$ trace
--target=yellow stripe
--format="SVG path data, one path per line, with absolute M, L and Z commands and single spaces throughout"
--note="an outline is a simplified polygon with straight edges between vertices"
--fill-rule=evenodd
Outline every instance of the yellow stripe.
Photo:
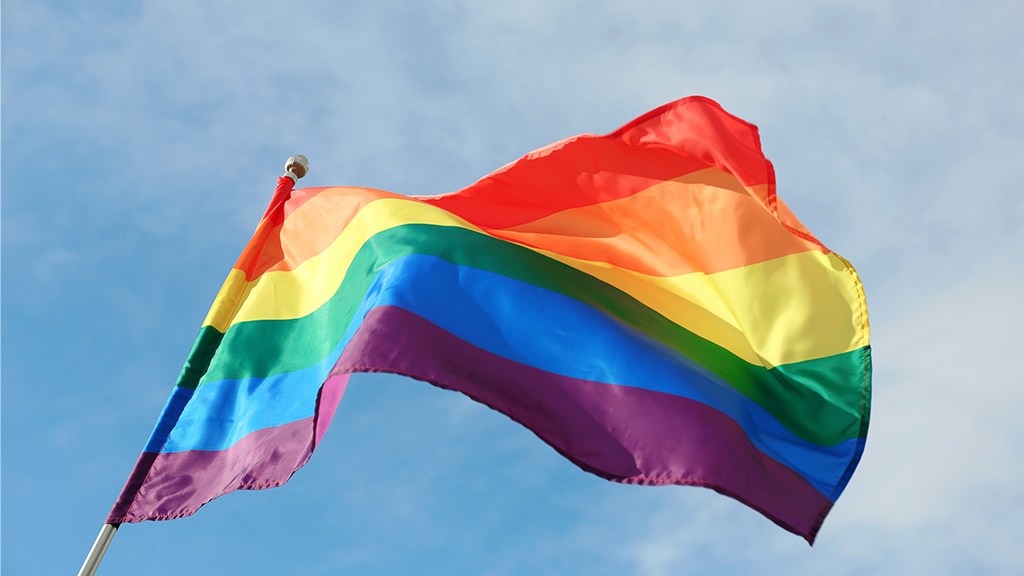
M 268 271 L 246 285 L 244 275 L 237 270 L 232 270 L 204 324 L 225 332 L 232 324 L 254 320 L 300 318 L 321 307 L 338 289 L 348 268 L 359 249 L 371 236 L 388 229 L 407 224 L 426 224 L 461 227 L 479 231 L 480 229 L 439 208 L 406 199 L 385 198 L 370 202 L 357 214 L 333 243 L 321 253 L 306 260 L 292 271 Z M 233 298 L 240 298 L 243 302 L 234 311 Z
M 861 330 L 862 292 L 852 270 L 836 255 L 810 251 L 713 274 L 694 273 L 671 277 L 650 276 L 601 262 L 585 261 L 545 251 L 537 251 L 594 276 L 618 288 L 692 332 L 727 349 L 751 363 L 772 366 L 823 357 L 856 349 L 867 344 L 866 326 Z M 404 224 L 419 223 L 479 229 L 445 211 L 431 206 L 403 199 L 382 199 L 369 203 L 349 224 L 338 239 L 322 253 L 305 261 L 296 270 L 268 272 L 247 285 L 241 272 L 233 270 L 205 322 L 224 332 L 233 323 L 256 320 L 299 318 L 317 309 L 337 291 L 351 262 L 361 245 L 376 233 Z M 236 311 L 229 302 L 242 300 Z
M 860 348 L 868 343 L 866 330 L 861 330 L 863 291 L 843 260 L 835 255 L 808 251 L 740 268 L 712 274 L 694 273 L 671 277 L 650 276 L 599 262 L 587 262 L 544 251 L 548 256 L 587 273 L 617 287 L 664 316 L 694 333 L 727 349 L 744 360 L 769 367 L 828 356 Z
M 833 253 L 825 254 L 813 251 L 793 255 L 715 275 L 709 277 L 760 358 L 768 367 L 824 357 L 857 349 L 868 344 L 866 333 L 861 330 L 861 303 L 863 295 L 859 282 L 855 282 L 843 260 Z
M 221 288 L 202 326 L 210 325 L 223 333 L 231 324 L 238 305 L 249 288 L 245 273 L 240 270 L 233 268 Z

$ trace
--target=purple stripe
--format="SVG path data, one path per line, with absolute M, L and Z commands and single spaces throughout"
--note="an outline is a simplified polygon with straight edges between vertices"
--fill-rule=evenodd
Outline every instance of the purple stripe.
M 121 495 L 108 516 L 106 523 L 115 523 L 173 519 L 192 515 L 204 504 L 219 496 L 235 490 L 256 490 L 284 485 L 294 472 L 303 466 L 311 455 L 314 437 L 314 418 L 310 417 L 283 425 L 250 433 L 230 448 L 222 451 L 192 451 L 156 454 L 147 451 L 142 454 Z
M 316 409 L 315 440 L 314 447 L 318 445 L 329 427 L 341 399 L 346 389 L 350 374 L 332 374 L 326 379 L 319 392 Z
M 699 402 L 666 393 L 571 378 L 530 367 L 477 348 L 403 308 L 382 305 L 370 311 L 331 373 L 339 375 L 351 372 L 389 372 L 424 380 L 442 388 L 457 390 L 519 422 L 580 467 L 606 479 L 629 484 L 660 485 L 670 484 L 703 486 L 732 497 L 756 509 L 777 524 L 812 541 L 832 503 L 801 476 L 754 447 L 738 424 L 725 414 Z

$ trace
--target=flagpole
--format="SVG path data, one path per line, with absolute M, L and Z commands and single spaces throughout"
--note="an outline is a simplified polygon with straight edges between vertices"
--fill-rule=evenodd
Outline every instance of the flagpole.
M 103 525 L 87 557 L 77 576 L 93 576 L 95 573 L 109 545 L 120 524 L 110 524 L 108 523 Z
M 94 576 L 104 555 L 121 523 L 105 523 L 102 527 L 77 576 Z M 292 182 L 283 190 L 279 179 L 279 185 L 268 212 L 272 209 L 276 201 L 283 201 L 287 194 L 300 178 L 306 175 L 309 169 L 308 159 L 303 155 L 299 154 L 291 157 L 285 163 L 285 173 L 281 178 L 290 178 Z M 284 195 L 279 200 L 277 192 L 282 191 Z

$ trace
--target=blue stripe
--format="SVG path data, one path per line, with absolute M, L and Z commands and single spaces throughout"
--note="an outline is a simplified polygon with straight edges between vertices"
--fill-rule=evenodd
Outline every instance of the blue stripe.
M 169 435 L 176 425 L 184 409 L 193 395 L 193 389 L 175 386 L 144 449 L 145 452 L 161 452 Z
M 795 436 L 764 408 L 709 371 L 660 342 L 572 298 L 501 275 L 451 263 L 432 255 L 407 255 L 388 263 L 379 270 L 339 345 L 321 363 L 299 371 L 269 377 L 209 382 L 200 387 L 180 418 L 184 425 L 174 429 L 163 452 L 226 449 L 250 432 L 313 416 L 316 393 L 369 310 L 382 305 L 400 306 L 472 344 L 497 355 L 564 376 L 674 394 L 707 404 L 736 420 L 757 448 L 801 474 L 817 489 L 828 495 L 836 486 L 857 450 L 857 439 L 850 439 L 832 447 L 822 447 Z
M 252 378 L 218 381 L 205 384 L 197 389 L 191 401 L 182 413 L 161 452 L 167 453 L 194 450 L 223 450 L 232 446 L 248 434 L 259 430 L 278 426 L 313 416 L 315 412 L 317 393 L 343 349 L 340 345 L 331 355 L 317 364 L 296 372 L 280 374 L 265 378 Z
M 458 337 L 489 352 L 540 369 L 565 376 L 668 393 L 698 401 L 725 413 L 739 424 L 756 447 L 799 473 L 826 495 L 837 485 L 857 449 L 856 437 L 831 447 L 823 447 L 795 436 L 766 409 L 711 372 L 666 345 L 573 298 L 492 272 L 457 265 L 430 255 L 409 255 L 391 262 L 379 273 L 355 317 L 361 319 L 371 306 L 389 305 L 403 307 Z

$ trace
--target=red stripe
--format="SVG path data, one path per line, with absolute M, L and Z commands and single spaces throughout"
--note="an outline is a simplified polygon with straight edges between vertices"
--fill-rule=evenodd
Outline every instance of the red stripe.
M 635 120 L 606 136 L 582 135 L 551 145 L 493 173 L 457 193 L 424 200 L 484 228 L 501 229 L 524 224 L 564 210 L 624 198 L 658 183 L 702 169 L 713 167 L 733 174 L 746 186 L 768 185 L 767 195 L 763 200 L 774 214 L 774 174 L 772 166 L 763 156 L 756 127 L 724 111 L 717 103 L 702 97 L 690 97 L 665 105 Z

